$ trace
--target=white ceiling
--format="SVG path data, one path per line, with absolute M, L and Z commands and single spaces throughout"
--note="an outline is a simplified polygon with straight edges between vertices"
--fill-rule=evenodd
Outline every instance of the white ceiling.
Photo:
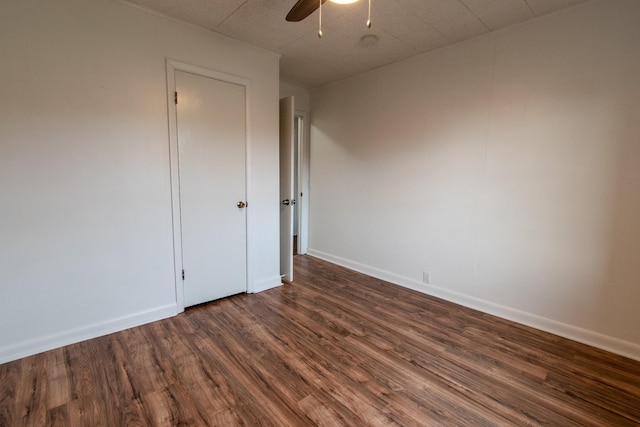
M 481 35 L 491 31 L 528 20 L 587 0 L 372 0 L 372 28 L 366 28 L 368 0 L 361 0 L 351 5 L 340 5 L 328 2 L 323 7 L 323 38 L 318 38 L 318 10 L 298 24 L 285 21 L 287 13 L 297 0 L 127 0 L 132 3 L 278 53 L 282 54 L 280 75 L 282 81 L 304 87 L 313 87 L 341 79 L 422 53 Z M 369 33 L 378 37 L 377 43 L 368 47 L 360 39 Z

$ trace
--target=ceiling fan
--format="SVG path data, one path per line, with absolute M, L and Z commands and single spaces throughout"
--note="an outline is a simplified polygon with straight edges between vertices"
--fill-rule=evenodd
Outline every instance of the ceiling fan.
M 310 15 L 317 9 L 319 9 L 319 27 L 318 36 L 322 38 L 322 5 L 328 0 L 298 0 L 286 16 L 286 20 L 290 22 L 298 22 L 303 20 Z M 359 0 L 330 0 L 331 2 L 339 4 L 347 4 L 354 3 Z M 371 0 L 369 0 L 369 16 L 366 24 L 367 28 L 371 28 Z
M 286 20 L 290 22 L 298 22 L 303 20 L 311 14 L 323 4 L 328 0 L 298 0 L 286 16 Z

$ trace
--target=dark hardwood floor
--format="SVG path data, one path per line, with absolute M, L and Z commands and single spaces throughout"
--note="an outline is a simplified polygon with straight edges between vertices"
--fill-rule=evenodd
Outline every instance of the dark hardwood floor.
M 0 365 L 0 426 L 38 426 L 255 425 L 284 426 L 325 425 L 486 426 L 537 425 L 560 426 L 636 426 L 640 424 L 640 363 L 402 288 L 304 255 L 295 257 L 295 283 L 253 295 L 241 295 L 189 309 L 179 316 Z

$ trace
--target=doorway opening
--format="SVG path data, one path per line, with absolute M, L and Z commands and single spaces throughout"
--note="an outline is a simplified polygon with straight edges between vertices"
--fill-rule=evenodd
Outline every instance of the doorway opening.
M 294 117 L 294 169 L 293 173 L 294 187 L 294 192 L 297 202 L 294 207 L 293 248 L 293 255 L 302 254 L 306 254 L 308 247 L 308 220 L 309 198 L 309 145 L 306 136 L 307 117 L 306 113 L 297 111 Z
M 309 188 L 308 179 L 309 164 L 308 129 L 306 113 L 294 111 L 294 97 L 280 98 L 280 151 L 279 155 L 280 159 L 280 273 L 283 279 L 288 282 L 293 282 L 293 255 L 298 254 L 306 254 L 308 245 L 307 240 L 308 224 L 308 194 Z
M 294 194 L 298 201 L 301 202 L 303 195 L 300 191 L 300 175 L 299 177 L 300 169 L 300 149 L 302 122 L 302 118 L 296 115 L 294 118 L 294 135 L 293 148 L 294 160 L 293 181 Z M 299 247 L 300 223 L 299 213 L 301 211 L 299 202 L 293 206 L 293 215 L 294 220 L 293 229 L 293 255 L 300 253 Z

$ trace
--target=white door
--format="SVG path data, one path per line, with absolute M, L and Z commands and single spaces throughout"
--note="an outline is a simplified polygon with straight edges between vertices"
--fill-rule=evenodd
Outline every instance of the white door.
M 293 97 L 280 99 L 280 212 L 280 274 L 288 281 L 293 281 L 293 206 L 296 202 L 294 191 L 293 173 L 294 165 L 294 152 L 293 148 L 294 140 L 294 101 Z
M 183 274 L 185 307 L 247 291 L 246 266 L 246 209 L 245 205 L 246 185 L 245 161 L 246 141 L 246 99 L 244 86 L 181 71 L 176 71 L 178 155 Z

